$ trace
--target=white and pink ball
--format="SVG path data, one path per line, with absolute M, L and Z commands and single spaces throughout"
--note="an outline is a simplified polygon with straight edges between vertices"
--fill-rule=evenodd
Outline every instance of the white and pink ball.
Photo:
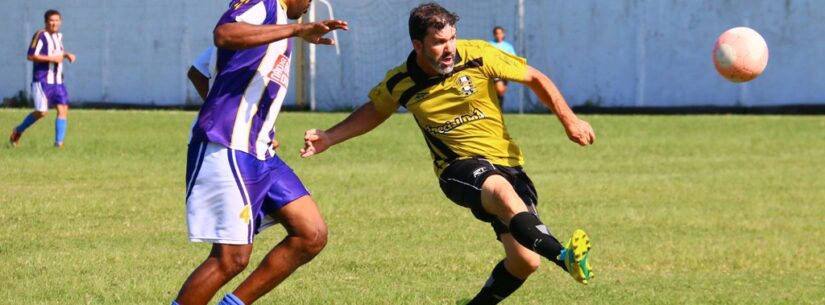
M 726 31 L 717 39 L 713 53 L 713 59 L 715 67 L 721 76 L 730 81 L 739 83 L 753 80 L 763 72 L 767 65 L 769 56 L 768 46 L 764 39 L 759 33 L 752 29 L 747 27 L 737 27 Z

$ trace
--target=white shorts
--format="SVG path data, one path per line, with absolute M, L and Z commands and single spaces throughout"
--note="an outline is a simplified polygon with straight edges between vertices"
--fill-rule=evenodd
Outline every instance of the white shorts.
M 309 193 L 291 169 L 277 157 L 263 161 L 247 153 L 229 149 L 219 144 L 211 143 L 194 143 L 189 146 L 187 169 L 187 223 L 190 241 L 226 244 L 251 244 L 256 233 L 278 222 L 273 216 L 274 212 L 291 202 Z

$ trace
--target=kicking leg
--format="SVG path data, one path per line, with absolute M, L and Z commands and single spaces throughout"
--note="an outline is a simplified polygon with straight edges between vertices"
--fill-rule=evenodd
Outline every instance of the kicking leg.
M 302 265 L 310 261 L 325 247 L 327 240 L 327 227 L 313 199 L 309 196 L 303 196 L 280 209 L 275 216 L 285 228 L 288 234 L 278 245 L 269 252 L 257 268 L 232 294 L 246 304 L 250 304 L 272 290 Z
M 557 239 L 551 235 L 549 231 L 536 215 L 529 212 L 524 202 L 518 195 L 508 180 L 499 175 L 492 175 L 485 180 L 482 189 L 481 199 L 483 208 L 489 213 L 495 215 L 504 223 L 508 225 L 513 238 L 525 247 L 534 251 L 542 256 L 564 268 L 564 264 L 557 258 L 563 248 Z
M 508 225 L 513 238 L 523 246 L 535 252 L 553 262 L 573 276 L 576 280 L 586 285 L 591 275 L 588 259 L 590 247 L 589 237 L 581 230 L 576 231 L 567 246 L 563 247 L 536 215 L 527 211 L 527 207 L 515 191 L 513 187 L 504 177 L 497 175 L 491 175 L 484 183 L 482 187 L 482 206 L 487 212 L 497 216 L 504 223 Z
M 252 245 L 239 245 L 213 244 L 209 257 L 198 267 L 192 273 L 183 285 L 177 297 L 176 302 L 181 305 L 196 305 L 207 304 L 219 289 L 243 270 L 248 264 L 252 249 Z

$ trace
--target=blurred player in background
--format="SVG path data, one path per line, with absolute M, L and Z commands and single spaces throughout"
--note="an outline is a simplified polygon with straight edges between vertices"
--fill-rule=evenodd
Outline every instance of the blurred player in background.
M 217 49 L 215 46 L 209 46 L 196 58 L 186 75 L 195 88 L 200 97 L 205 101 L 207 97 L 209 88 L 211 87 L 211 83 L 214 78 L 216 73 Z
M 565 246 L 556 239 L 538 217 L 536 189 L 524 170 L 522 152 L 509 136 L 491 83 L 496 77 L 525 83 L 553 111 L 564 127 L 570 140 L 582 146 L 593 144 L 595 137 L 592 127 L 573 113 L 552 81 L 541 72 L 527 65 L 525 59 L 500 51 L 484 41 L 457 40 L 455 25 L 459 17 L 433 2 L 416 7 L 410 14 L 409 31 L 413 49 L 406 62 L 388 72 L 385 79 L 369 92 L 369 101 L 344 120 L 326 131 L 314 129 L 306 132 L 302 157 L 308 157 L 322 152 L 334 145 L 372 130 L 403 106 L 413 115 L 429 147 L 442 191 L 453 202 L 470 210 L 477 219 L 491 224 L 504 249 L 505 257 L 493 270 L 487 283 L 469 304 L 496 304 L 518 289 L 531 273 L 538 269 L 541 255 L 564 269 L 578 282 L 587 284 L 592 276 L 589 260 L 590 240 L 585 232 L 577 229 Z M 533 137 L 543 136 L 538 131 Z
M 28 50 L 27 59 L 33 62 L 33 78 L 31 89 L 35 110 L 25 117 L 21 124 L 14 128 L 10 136 L 10 143 L 13 148 L 17 146 L 25 130 L 46 115 L 50 106 L 54 106 L 57 110 L 57 117 L 55 123 L 55 147 L 63 147 L 67 125 L 68 103 L 68 94 L 64 85 L 63 70 L 63 63 L 65 59 L 73 63 L 77 57 L 64 49 L 62 41 L 63 35 L 59 31 L 62 21 L 62 15 L 56 10 L 48 10 L 44 15 L 45 27 L 36 33 Z
M 501 50 L 510 54 L 516 55 L 515 49 L 509 42 L 505 41 L 505 30 L 500 26 L 495 26 L 493 32 L 494 40 L 490 41 L 489 42 Z M 497 78 L 495 79 L 496 91 L 500 103 L 504 103 L 504 97 L 508 87 L 508 81 L 504 79 Z
M 327 228 L 312 197 L 293 171 L 275 154 L 271 144 L 275 135 L 274 125 L 287 91 L 292 43 L 288 38 L 298 36 L 311 43 L 334 44 L 333 40 L 322 37 L 328 32 L 339 29 L 348 29 L 346 21 L 330 20 L 307 24 L 288 24 L 286 19 L 297 19 L 309 8 L 310 0 L 234 0 L 215 28 L 214 39 L 217 49 L 216 74 L 192 130 L 187 161 L 187 223 L 190 241 L 212 243 L 212 249 L 207 259 L 190 274 L 173 304 L 188 305 L 207 304 L 219 289 L 247 267 L 255 235 L 269 226 L 279 223 L 285 227 L 288 236 L 269 252 L 257 268 L 231 293 L 225 295 L 219 304 L 226 305 L 251 304 L 278 285 L 298 268 L 316 256 L 326 244 Z

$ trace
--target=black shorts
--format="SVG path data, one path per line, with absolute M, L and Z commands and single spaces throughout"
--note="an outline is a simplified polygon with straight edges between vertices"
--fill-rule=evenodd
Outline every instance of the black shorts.
M 481 189 L 485 180 L 492 175 L 500 175 L 507 179 L 525 204 L 529 212 L 538 216 L 536 208 L 538 203 L 537 193 L 531 180 L 520 166 L 516 167 L 511 167 L 496 165 L 485 159 L 479 158 L 454 161 L 444 170 L 439 178 L 442 191 L 453 202 L 463 207 L 469 208 L 477 219 L 491 224 L 497 236 L 509 232 L 508 225 L 503 223 L 498 217 L 485 211 L 482 206 L 481 199 Z

